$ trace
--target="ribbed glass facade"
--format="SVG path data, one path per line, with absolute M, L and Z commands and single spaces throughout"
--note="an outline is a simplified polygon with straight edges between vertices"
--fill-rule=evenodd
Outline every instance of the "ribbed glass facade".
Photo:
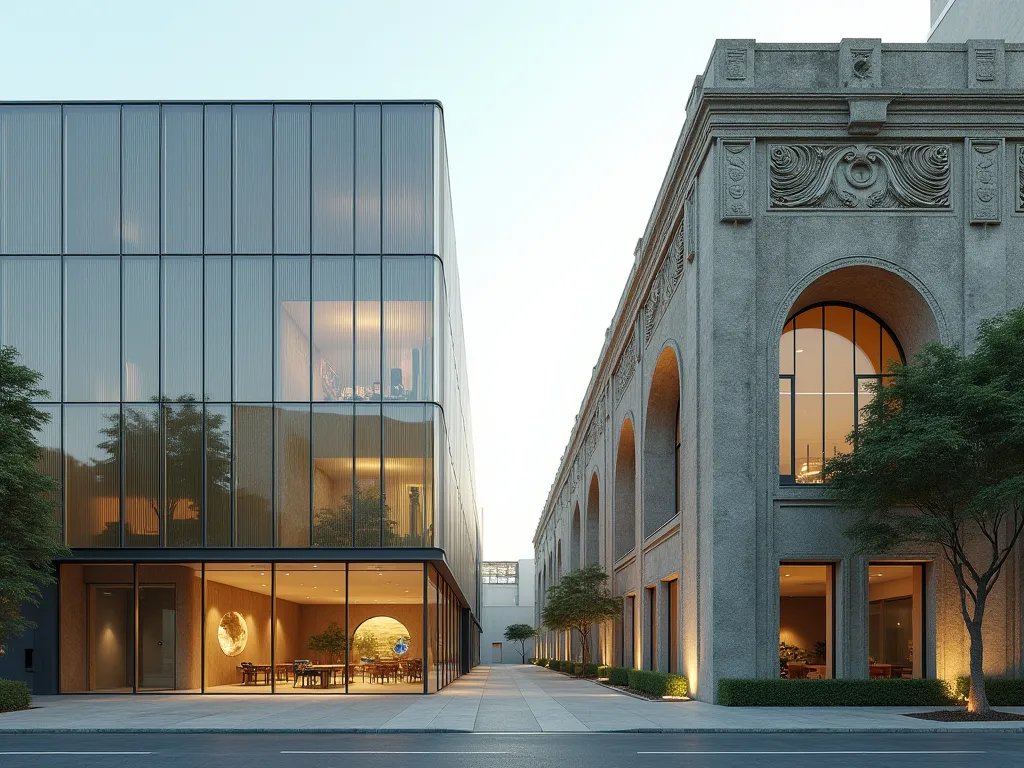
M 38 405 L 53 416 L 41 435 L 44 467 L 61 482 L 63 536 L 79 558 L 90 549 L 357 548 L 441 548 L 468 604 L 475 610 L 479 541 L 458 281 L 442 117 L 435 104 L 289 104 L 148 104 L 0 105 L 0 343 L 16 346 L 26 364 L 40 371 L 49 396 Z

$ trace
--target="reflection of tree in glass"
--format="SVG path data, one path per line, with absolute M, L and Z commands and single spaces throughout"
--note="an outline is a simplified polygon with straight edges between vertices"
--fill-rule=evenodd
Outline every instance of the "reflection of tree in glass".
M 354 532 L 356 546 L 388 546 L 405 546 L 409 537 L 395 533 L 391 507 L 383 497 L 378 483 L 358 487 L 355 499 L 354 522 L 352 496 L 345 496 L 338 507 L 322 507 L 314 510 L 313 531 L 313 547 L 339 547 L 352 546 Z M 383 537 L 381 532 L 382 506 L 383 510 Z
M 203 429 L 203 406 L 192 396 L 182 396 L 153 408 L 148 406 L 125 407 L 120 429 L 116 413 L 109 417 L 110 425 L 102 431 L 107 440 L 100 444 L 116 467 L 122 432 L 125 440 L 124 469 L 126 498 L 142 499 L 155 517 L 158 543 L 163 537 L 167 546 L 199 546 L 202 541 L 203 472 L 204 454 Z M 220 503 L 230 495 L 230 447 L 222 414 L 209 412 L 206 418 L 206 443 L 205 447 L 210 503 L 215 503 L 214 495 L 221 496 Z M 154 535 L 126 531 L 126 544 L 144 544 Z M 159 475 L 161 458 L 164 463 L 164 504 L 161 503 Z

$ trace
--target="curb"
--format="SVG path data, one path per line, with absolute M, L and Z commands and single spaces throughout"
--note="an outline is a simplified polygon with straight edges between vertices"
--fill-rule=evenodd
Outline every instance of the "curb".
M 497 732 L 489 731 L 478 735 L 498 736 L 579 735 L 671 734 L 916 734 L 973 733 L 1024 733 L 1024 724 L 1013 726 L 997 725 L 982 727 L 975 723 L 965 723 L 958 727 L 931 727 L 911 728 L 898 726 L 870 728 L 840 727 L 777 728 L 703 727 L 667 728 L 630 728 L 595 731 L 585 730 L 555 730 L 539 732 L 525 732 L 519 731 Z M 474 735 L 472 730 L 448 728 L 311 728 L 304 729 L 286 728 L 231 728 L 197 727 L 193 728 L 22 728 L 0 729 L 0 735 L 81 734 L 281 734 L 397 734 L 436 733 Z

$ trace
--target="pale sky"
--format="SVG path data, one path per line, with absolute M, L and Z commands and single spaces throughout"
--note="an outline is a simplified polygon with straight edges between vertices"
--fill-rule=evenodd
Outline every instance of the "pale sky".
M 525 2 L 490 0 L 366 0 L 358 2 L 134 0 L 130 2 L 0 0 L 4 44 L 0 49 L 0 100 L 148 99 L 439 99 L 444 103 L 461 277 L 475 440 L 477 497 L 483 513 L 485 559 L 531 558 L 533 533 L 630 267 L 685 116 L 685 103 L 695 76 L 704 70 L 715 38 L 753 38 L 763 42 L 837 42 L 843 37 L 880 37 L 886 42 L 925 42 L 929 26 L 929 0 L 729 0 L 721 3 L 704 0 L 545 0 Z

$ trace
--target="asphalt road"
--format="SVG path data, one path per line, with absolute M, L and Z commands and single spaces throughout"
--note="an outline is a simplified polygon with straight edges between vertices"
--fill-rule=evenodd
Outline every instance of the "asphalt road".
M 470 768 L 528 766 L 567 768 L 664 768 L 668 766 L 771 766 L 828 768 L 832 766 L 982 766 L 986 767 L 1024 765 L 1024 735 L 1011 733 L 935 734 L 435 734 L 0 734 L 0 768 L 182 768 L 195 766 L 223 768 L 326 768 L 331 767 L 386 768 Z

